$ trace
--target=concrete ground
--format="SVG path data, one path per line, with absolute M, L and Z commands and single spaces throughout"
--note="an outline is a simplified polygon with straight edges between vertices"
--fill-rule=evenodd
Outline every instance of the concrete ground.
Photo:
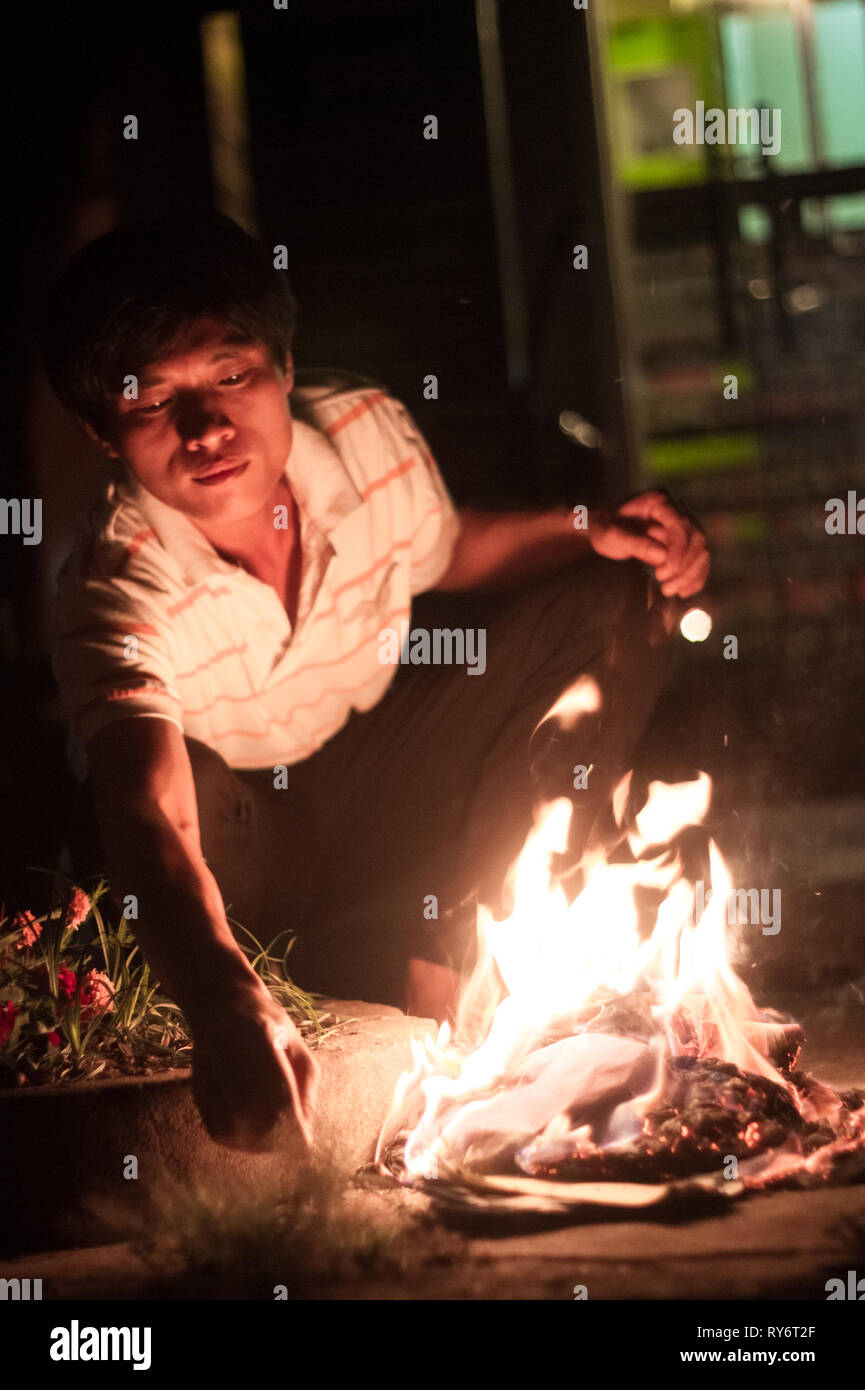
M 86 1249 L 46 1252 L 4 1262 L 3 1275 L 42 1278 L 45 1299 L 232 1298 L 273 1299 L 276 1286 L 285 1283 L 289 1297 L 367 1300 L 574 1299 L 574 1285 L 584 1285 L 589 1299 L 705 1300 L 790 1298 L 826 1301 L 825 1281 L 854 1269 L 865 1274 L 865 1185 L 756 1194 L 730 1201 L 722 1212 L 695 1216 L 624 1219 L 598 1214 L 590 1220 L 476 1218 L 452 1215 L 418 1194 L 365 1180 L 342 1196 L 300 1238 L 278 1245 L 271 1211 L 263 1214 L 263 1231 L 250 1235 L 250 1219 L 241 1218 L 230 1238 L 215 1243 L 210 1230 L 193 1261 L 179 1259 L 175 1242 L 143 1250 L 128 1242 Z M 808 1069 L 839 1089 L 865 1085 L 865 1039 L 815 1039 L 803 1060 Z
M 669 1226 L 653 1221 L 612 1221 L 545 1229 L 510 1231 L 501 1223 L 495 1231 L 420 1231 L 417 1241 L 418 1266 L 405 1272 L 373 1271 L 351 1278 L 311 1279 L 305 1290 L 289 1284 L 290 1296 L 360 1300 L 573 1300 L 575 1285 L 584 1285 L 589 1299 L 709 1300 L 826 1299 L 825 1282 L 865 1262 L 865 1191 L 860 1187 L 754 1196 L 733 1206 L 729 1216 L 704 1218 Z M 75 1251 L 47 1253 L 8 1263 L 4 1275 L 43 1279 L 44 1299 L 233 1298 L 273 1299 L 275 1286 L 283 1281 L 271 1270 L 257 1282 L 247 1266 L 240 1281 L 224 1271 L 209 1278 L 181 1276 L 153 1287 L 153 1268 L 124 1243 Z M 418 1203 L 398 1193 L 357 1204 L 357 1221 L 400 1218 Z M 858 1223 L 858 1243 L 840 1228 L 844 1220 Z M 422 1258 L 425 1240 L 429 1245 L 429 1259 Z

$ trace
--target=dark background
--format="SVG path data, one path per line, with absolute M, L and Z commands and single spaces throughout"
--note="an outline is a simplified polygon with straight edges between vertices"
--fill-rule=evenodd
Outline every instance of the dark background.
M 810 428 L 827 477 L 841 490 L 855 483 L 862 408 L 855 386 L 864 354 L 861 317 L 837 312 L 861 283 L 863 261 L 800 242 L 788 210 L 788 256 L 806 252 L 835 293 L 835 313 L 794 341 L 786 318 L 742 302 L 742 286 L 757 270 L 771 278 L 779 242 L 758 253 L 738 244 L 728 203 L 692 188 L 633 198 L 623 224 L 631 243 L 627 264 L 616 247 L 604 165 L 609 141 L 591 27 L 568 0 L 503 0 L 483 59 L 472 1 L 290 0 L 285 11 L 264 3 L 239 5 L 246 77 L 253 218 L 265 244 L 285 244 L 301 317 L 294 355 L 300 367 L 341 366 L 384 382 L 417 416 L 456 500 L 490 506 L 620 499 L 652 479 L 635 440 L 633 365 L 622 320 L 623 290 L 630 294 L 635 333 L 668 312 L 680 327 L 691 311 L 675 297 L 685 264 L 720 312 L 687 349 L 694 356 L 716 335 L 762 365 L 761 389 L 748 404 L 763 433 L 766 457 L 787 460 Z M 12 908 L 29 904 L 35 889 L 25 866 L 55 867 L 62 852 L 71 799 L 63 723 L 47 660 L 53 575 L 71 545 L 75 521 L 102 478 L 100 460 L 52 400 L 35 359 L 34 311 L 48 279 L 77 247 L 129 216 L 214 199 L 214 187 L 199 25 L 208 5 L 111 4 L 41 9 L 24 22 L 10 61 L 10 207 L 15 211 L 5 495 L 44 497 L 42 546 L 0 537 L 4 835 L 0 897 Z M 857 1009 L 863 997 L 861 898 L 865 750 L 859 692 L 863 661 L 861 610 L 852 599 L 863 561 L 844 571 L 851 603 L 799 625 L 784 596 L 800 570 L 801 533 L 791 525 L 742 572 L 724 546 L 705 602 L 717 619 L 712 641 L 699 650 L 680 643 L 671 680 L 640 754 L 648 772 L 675 777 L 702 766 L 716 779 L 715 829 L 744 886 L 784 886 L 785 918 L 781 938 L 749 937 L 758 966 L 789 994 L 815 987 Z M 576 411 L 600 430 L 601 448 L 579 446 L 558 427 L 563 410 Z M 839 406 L 838 379 L 812 370 L 829 352 L 844 362 L 850 388 Z M 808 545 L 820 546 L 833 584 L 836 551 L 825 550 L 818 501 Z M 738 663 L 721 659 L 723 632 L 748 634 Z M 770 513 L 787 504 L 783 492 L 766 504 L 765 468 L 750 479 Z M 590 272 L 572 270 L 571 247 L 590 246 Z M 500 99 L 483 64 L 492 55 L 503 77 Z M 123 117 L 139 119 L 139 140 L 122 139 Z M 423 118 L 437 115 L 439 139 L 423 140 Z M 423 399 L 423 377 L 438 377 L 439 399 Z M 695 488 L 689 502 L 711 507 L 711 490 Z M 692 258 L 703 244 L 725 254 Z M 735 607 L 749 581 L 750 603 Z

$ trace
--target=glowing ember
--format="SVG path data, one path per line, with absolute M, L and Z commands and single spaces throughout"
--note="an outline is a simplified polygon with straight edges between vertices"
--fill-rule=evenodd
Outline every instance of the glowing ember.
M 733 886 L 716 844 L 705 838 L 713 893 L 698 896 L 683 861 L 683 832 L 704 820 L 712 791 L 708 776 L 676 786 L 652 782 L 646 806 L 627 824 L 630 773 L 616 789 L 612 808 L 622 837 L 614 855 L 584 864 L 584 889 L 570 904 L 550 865 L 566 850 L 572 803 L 563 799 L 547 804 L 512 871 L 513 911 L 504 922 L 479 909 L 477 963 L 461 994 L 455 1027 L 413 1043 L 415 1066 L 400 1079 L 378 1146 L 377 1163 L 409 1182 L 434 1179 L 485 1181 L 495 1190 L 530 1195 L 538 1189 L 518 1175 L 555 1180 L 561 1199 L 596 1200 L 598 1180 L 650 1183 L 707 1172 L 755 1186 L 796 1171 L 827 1175 L 840 1155 L 865 1148 L 865 1107 L 860 1096 L 842 1097 L 796 1070 L 800 1039 L 798 1025 L 758 1006 L 730 964 L 726 905 Z M 569 725 L 598 702 L 584 680 L 549 713 Z M 658 904 L 652 921 L 645 922 L 647 900 Z

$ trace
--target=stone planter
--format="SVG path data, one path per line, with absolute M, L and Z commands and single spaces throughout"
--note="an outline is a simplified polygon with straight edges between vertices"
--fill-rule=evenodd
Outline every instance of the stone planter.
M 223 1148 L 209 1139 L 192 1098 L 189 1069 L 136 1078 L 0 1092 L 0 1255 L 117 1240 L 146 1218 L 151 1201 L 166 1178 L 206 1190 L 256 1192 L 274 1199 L 289 1192 L 305 1152 L 297 1134 L 287 1136 L 285 1150 L 273 1155 L 251 1155 Z M 315 1151 L 348 1173 L 370 1159 L 398 1077 L 411 1063 L 410 1039 L 435 1026 L 428 1021 L 405 1017 L 399 1011 L 351 1005 L 368 1015 L 347 1021 L 323 1038 L 314 1051 L 322 1071 L 315 1128 Z M 137 1159 L 138 1178 L 125 1177 L 131 1154 Z

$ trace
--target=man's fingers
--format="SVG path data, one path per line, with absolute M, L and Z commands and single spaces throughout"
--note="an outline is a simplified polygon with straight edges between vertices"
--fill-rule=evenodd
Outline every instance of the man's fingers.
M 312 1121 L 319 1070 L 315 1061 L 302 1041 L 293 1024 L 287 1020 L 273 1032 L 274 1055 L 288 1083 L 294 1112 L 307 1146 L 312 1147 Z
M 686 597 L 702 589 L 708 575 L 710 564 L 704 535 L 694 523 L 679 512 L 666 494 L 652 490 L 628 500 L 617 509 L 616 518 L 624 521 L 623 531 L 628 534 L 628 522 L 643 521 L 646 534 L 641 538 L 630 535 L 630 555 L 654 567 L 656 579 L 664 595 Z
M 320 1070 L 312 1055 L 303 1047 L 295 1052 L 288 1052 L 288 1059 L 296 1078 L 302 1101 L 304 1117 L 308 1125 L 311 1125 L 314 1115 L 320 1078 Z
M 621 533 L 625 550 L 622 558 L 633 558 L 653 567 L 663 563 L 666 559 L 668 552 L 662 544 L 648 536 L 637 535 L 623 529 Z
M 704 560 L 703 579 L 707 576 L 709 565 L 709 557 L 706 542 L 701 532 L 693 531 L 686 552 L 678 566 L 667 565 L 659 567 L 655 577 L 662 586 L 672 581 L 676 586 L 675 592 L 679 592 L 681 583 L 691 580 L 699 571 L 700 565 Z
M 293 1106 L 296 1119 L 307 1147 L 312 1148 L 313 1139 L 311 1117 L 307 1115 L 304 1094 L 300 1083 L 300 1079 L 289 1057 L 284 1053 L 279 1053 L 280 1057 L 292 1097 Z
M 648 522 L 648 533 L 664 543 L 667 549 L 666 562 L 658 576 L 659 580 L 669 579 L 681 568 L 687 549 L 691 526 L 661 494 L 645 494 L 626 503 L 619 510 L 619 514 L 629 517 L 640 518 Z
M 697 561 L 693 569 L 689 571 L 682 582 L 681 597 L 688 597 L 701 591 L 705 585 L 709 572 L 710 564 L 708 556 L 704 556 Z
M 660 567 L 656 576 L 659 582 L 663 583 L 678 576 L 691 566 L 698 555 L 706 551 L 705 540 L 699 531 L 693 530 L 686 537 L 685 545 L 680 549 L 672 546 L 668 555 L 667 563 Z
M 667 547 L 667 557 L 655 575 L 661 585 L 675 578 L 690 566 L 698 551 L 705 548 L 705 541 L 701 533 L 688 519 L 683 517 L 664 499 L 649 495 L 649 512 L 652 518 L 647 527 L 648 534 L 663 540 Z
M 237 1037 L 229 1058 L 198 1040 L 195 1046 L 193 1064 L 193 1095 L 206 1128 L 212 1139 L 223 1146 L 247 1152 L 272 1152 L 274 1143 L 278 1143 L 278 1124 L 290 1108 L 307 1149 L 313 1146 L 312 1120 L 320 1069 L 292 1025 L 287 1022 L 284 1026 L 268 1029 L 269 1037 L 264 1033 Z
M 684 519 L 664 494 L 649 492 L 628 500 L 617 509 L 617 514 L 654 520 L 667 527 L 683 523 Z
M 665 526 L 692 525 L 664 494 L 649 492 L 630 499 L 617 508 L 617 514 L 641 518 L 645 520 L 654 520 Z
M 700 591 L 703 587 L 708 576 L 710 565 L 709 554 L 704 549 L 673 579 L 662 585 L 662 592 L 668 596 L 674 594 L 684 598 Z

